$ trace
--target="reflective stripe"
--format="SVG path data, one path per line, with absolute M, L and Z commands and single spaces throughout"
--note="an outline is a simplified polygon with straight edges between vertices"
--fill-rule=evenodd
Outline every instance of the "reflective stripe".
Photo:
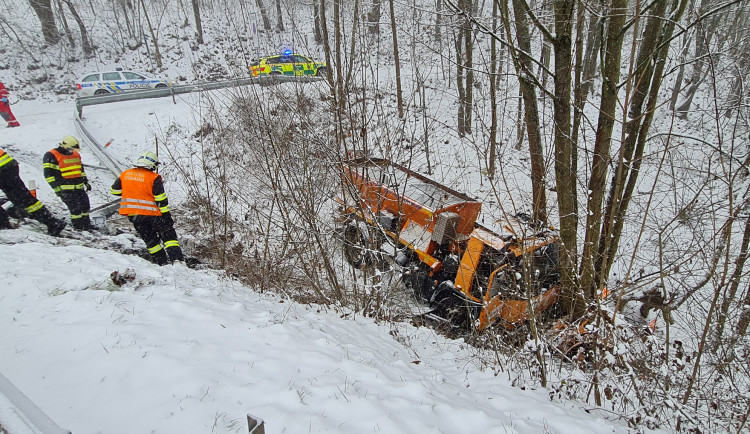
M 164 242 L 164 246 L 167 248 L 174 247 L 179 247 L 179 244 L 177 240 L 170 240 Z
M 156 202 L 152 191 L 155 180 L 160 177 L 158 174 L 147 169 L 136 167 L 127 170 L 120 175 L 122 200 L 121 198 L 119 214 L 124 215 L 145 215 L 158 216 L 162 214 Z
M 154 254 L 162 250 L 163 249 L 161 245 L 159 244 L 157 244 L 157 245 L 149 249 L 148 250 L 150 254 Z
M 155 211 L 159 209 L 158 208 L 154 206 L 154 207 L 142 205 L 130 204 L 132 203 L 125 204 L 121 203 L 120 207 L 120 211 L 124 211 L 127 212 L 127 210 L 133 210 L 134 212 L 137 210 Z
M 112 188 L 111 187 L 110 193 L 113 195 L 118 195 L 118 196 L 122 194 L 122 190 L 116 190 Z
M 159 210 L 163 213 L 161 214 L 165 213 L 170 212 L 170 210 L 168 206 L 162 206 L 164 207 L 159 207 Z
M 69 184 L 61 185 L 60 184 L 59 189 L 64 190 L 82 190 L 85 188 L 85 184 L 81 183 L 79 184 Z
M 46 168 L 60 171 L 60 175 L 65 179 L 71 179 L 80 178 L 83 173 L 83 169 L 80 154 L 76 151 L 72 151 L 71 155 L 65 155 L 55 149 L 48 151 L 56 158 L 58 165 L 56 166 L 50 162 L 43 165 Z
M 44 205 L 39 201 L 36 201 L 35 203 L 27 207 L 26 206 L 26 211 L 31 214 L 32 213 L 37 211 L 43 208 Z
M 155 201 L 162 201 L 166 199 L 167 199 L 167 197 L 166 193 L 163 193 L 154 197 Z
M 1 150 L 0 151 L 0 167 L 1 167 L 13 161 L 13 158 L 8 154 Z

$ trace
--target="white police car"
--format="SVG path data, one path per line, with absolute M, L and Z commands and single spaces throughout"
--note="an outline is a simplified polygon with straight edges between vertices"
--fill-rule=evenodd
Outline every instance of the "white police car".
M 100 95 L 114 93 L 121 93 L 127 91 L 152 89 L 157 88 L 172 87 L 175 83 L 165 79 L 149 77 L 143 74 L 117 68 L 115 71 L 109 71 L 90 73 L 83 76 L 75 83 L 77 95 L 82 96 Z

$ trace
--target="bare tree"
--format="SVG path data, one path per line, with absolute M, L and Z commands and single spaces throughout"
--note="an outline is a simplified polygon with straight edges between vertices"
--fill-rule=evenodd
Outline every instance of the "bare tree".
M 200 4 L 200 0 L 192 0 L 192 5 L 194 17 L 196 28 L 196 36 L 198 44 L 204 44 L 203 36 L 203 32 L 201 15 Z
M 45 43 L 49 45 L 56 45 L 60 38 L 54 18 L 54 14 L 51 5 L 51 0 L 29 0 L 30 5 L 34 10 L 38 18 L 41 25 L 42 33 Z
M 400 62 L 397 33 L 396 19 L 394 7 L 394 0 L 389 0 L 392 36 L 395 67 L 396 92 L 398 113 L 400 119 L 404 119 L 404 106 L 403 102 L 401 78 Z
M 153 41 L 155 50 L 155 59 L 157 67 L 160 69 L 162 68 L 162 59 L 158 41 L 157 35 L 149 17 L 144 0 L 140 0 L 140 3 Z
M 79 28 L 81 35 L 82 44 L 83 52 L 85 57 L 89 57 L 93 56 L 94 52 L 94 47 L 92 43 L 85 25 L 82 19 L 78 13 L 74 6 L 70 0 L 63 0 L 68 7 L 76 22 Z
M 276 30 L 279 31 L 284 31 L 283 17 L 281 4 L 280 0 L 275 0 L 275 4 L 277 13 L 277 21 Z

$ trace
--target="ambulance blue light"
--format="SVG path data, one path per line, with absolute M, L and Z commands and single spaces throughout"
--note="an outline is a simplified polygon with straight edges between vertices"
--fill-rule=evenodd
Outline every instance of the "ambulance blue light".
M 289 49 L 285 50 L 284 49 L 283 54 L 286 56 L 288 56 L 292 54 L 294 52 L 291 50 L 287 50 Z

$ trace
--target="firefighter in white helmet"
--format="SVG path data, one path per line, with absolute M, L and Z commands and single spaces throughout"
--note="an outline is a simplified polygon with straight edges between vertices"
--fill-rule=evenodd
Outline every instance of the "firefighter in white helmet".
M 158 158 L 153 152 L 147 151 L 140 155 L 133 168 L 124 171 L 111 187 L 111 194 L 121 196 L 119 213 L 128 217 L 136 230 L 145 243 L 153 261 L 161 266 L 173 261 L 184 261 L 184 257 L 178 242 L 161 176 L 155 172 L 159 163 Z
M 57 196 L 63 201 L 70 211 L 72 225 L 75 230 L 93 230 L 89 215 L 90 211 L 90 202 L 87 192 L 92 190 L 87 178 L 79 151 L 80 147 L 79 141 L 74 136 L 65 136 L 56 148 L 49 151 L 43 156 L 43 167 L 46 180 Z

